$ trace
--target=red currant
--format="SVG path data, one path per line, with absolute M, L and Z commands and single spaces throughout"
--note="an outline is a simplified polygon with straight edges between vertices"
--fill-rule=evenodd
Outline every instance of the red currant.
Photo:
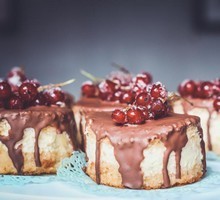
M 146 107 L 151 103 L 151 99 L 150 95 L 146 92 L 143 92 L 141 93 L 136 96 L 136 104 L 142 106 L 146 106 Z
M 214 100 L 213 104 L 214 108 L 216 111 L 220 111 L 220 97 L 218 97 L 218 98 Z
M 8 104 L 8 108 L 11 109 L 22 109 L 24 105 L 23 106 L 23 102 L 20 97 L 13 95 L 15 96 L 11 96 L 9 99 Z
M 201 89 L 202 97 L 204 98 L 208 98 L 212 97 L 213 93 L 214 93 L 213 88 L 214 90 L 214 84 L 208 81 L 204 81 L 206 82 L 202 82 L 201 85 Z
M 103 100 L 111 100 L 114 92 L 116 91 L 117 87 L 116 87 L 117 85 L 113 82 L 109 80 L 105 80 L 103 81 L 98 85 L 99 91 L 99 97 Z
M 127 117 L 128 123 L 133 124 L 140 124 L 144 122 L 145 120 L 145 118 L 142 112 L 139 108 L 130 108 L 127 112 Z
M 23 82 L 19 88 L 19 93 L 21 97 L 24 101 L 29 102 L 33 101 L 37 96 L 38 92 L 37 87 L 35 86 L 36 85 L 30 82 L 24 82 L 24 84 Z
M 51 105 L 55 105 L 59 102 L 64 102 L 65 98 L 65 96 L 61 89 L 59 88 L 52 88 L 50 89 L 45 91 L 44 94 L 48 104 Z
M 193 96 L 196 90 L 196 83 L 194 81 L 190 80 L 185 80 L 179 87 L 179 89 L 178 89 L 181 96 Z
M 10 97 L 11 93 L 11 88 L 9 84 L 7 84 L 9 83 L 5 81 L 1 81 L 0 84 L 0 99 L 6 99 Z
M 83 96 L 90 97 L 95 97 L 96 95 L 96 86 L 91 82 L 86 82 L 82 85 L 81 89 L 82 93 Z
M 2 100 L 0 100 L 0 108 L 4 108 L 5 106 L 5 102 Z
M 122 111 L 118 109 L 117 109 L 115 110 L 114 110 L 112 114 L 112 118 L 115 123 L 121 124 L 125 124 L 126 122 L 126 114 Z
M 151 107 L 151 111 L 155 117 L 156 118 L 162 117 L 165 113 L 166 109 L 165 105 L 164 104 L 160 99 L 157 99 L 153 101 Z
M 40 93 L 38 93 L 37 96 L 34 101 L 31 102 L 31 106 L 43 105 L 47 105 L 46 98 L 42 92 Z
M 149 114 L 149 110 L 145 107 L 139 107 L 142 112 L 143 115 L 146 121 L 147 120 L 150 118 Z
M 158 83 L 153 84 L 151 90 L 150 94 L 151 94 L 152 97 L 156 99 L 159 98 L 165 99 L 167 96 L 167 92 L 165 88 L 162 84 L 158 82 Z
M 127 91 L 123 93 L 122 94 L 120 98 L 120 102 L 122 103 L 131 104 L 134 102 L 135 97 L 133 92 L 131 91 Z
M 117 90 L 119 91 L 114 92 L 112 97 L 111 100 L 112 101 L 120 101 L 121 95 L 122 95 L 122 91 L 121 90 Z

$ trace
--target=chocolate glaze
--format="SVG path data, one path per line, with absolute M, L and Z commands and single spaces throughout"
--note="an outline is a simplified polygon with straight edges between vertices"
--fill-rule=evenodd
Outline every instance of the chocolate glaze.
M 187 102 L 183 100 L 182 103 L 183 109 L 185 114 L 186 114 L 192 110 L 194 108 L 202 108 L 207 110 L 209 114 L 208 120 L 207 123 L 207 142 L 208 150 L 212 150 L 211 136 L 210 131 L 210 125 L 212 113 L 216 111 L 215 110 L 213 106 L 213 99 L 206 99 L 192 98 L 188 98 L 189 101 L 193 103 L 193 106 L 191 105 Z
M 77 148 L 76 143 L 76 129 L 74 117 L 71 109 L 67 108 L 61 108 L 56 106 L 52 107 L 42 106 L 31 107 L 26 109 L 20 110 L 3 110 L 5 109 L 0 110 L 0 120 L 5 119 L 10 124 L 11 128 L 8 136 L 0 136 L 0 141 L 7 146 L 9 155 L 18 173 L 22 173 L 22 168 L 24 164 L 24 159 L 22 153 L 21 146 L 17 149 L 15 149 L 15 144 L 23 138 L 25 128 L 33 128 L 35 131 L 35 150 L 34 154 L 36 166 L 39 167 L 41 166 L 40 156 L 39 151 L 38 140 L 40 132 L 42 129 L 48 126 L 56 127 L 60 132 L 66 131 L 69 135 L 69 136 L 74 148 Z
M 82 108 L 83 110 L 88 111 L 96 111 L 100 112 L 101 111 L 113 111 L 114 109 L 118 109 L 122 108 L 126 106 L 126 104 L 116 103 L 118 102 L 104 101 L 103 100 L 96 98 L 89 98 L 83 97 L 74 105 Z
M 111 119 L 111 112 L 88 112 L 86 118 L 86 124 L 89 125 L 96 135 L 96 160 L 95 164 L 96 176 L 96 182 L 100 184 L 100 146 L 101 140 L 107 137 L 110 141 L 114 148 L 114 154 L 119 164 L 119 171 L 122 177 L 122 183 L 124 187 L 139 189 L 143 187 L 143 174 L 141 170 L 141 163 L 144 159 L 143 151 L 151 141 L 157 139 L 161 140 L 166 148 L 163 159 L 163 180 L 165 188 L 170 187 L 170 180 L 167 168 L 167 166 L 171 152 L 175 152 L 176 164 L 176 178 L 181 178 L 181 164 L 180 166 L 182 148 L 185 146 L 188 140 L 186 133 L 186 125 L 194 124 L 200 127 L 200 121 L 199 117 L 186 115 L 170 114 L 165 118 L 154 120 L 148 120 L 145 124 L 137 125 L 129 125 L 119 126 L 115 125 Z M 202 152 L 204 160 L 203 164 L 204 174 L 206 172 L 204 147 L 201 130 L 199 131 L 201 142 Z

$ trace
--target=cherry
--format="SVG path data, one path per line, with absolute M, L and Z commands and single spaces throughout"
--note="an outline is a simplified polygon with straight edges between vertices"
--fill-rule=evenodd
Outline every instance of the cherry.
M 138 85 L 142 84 L 146 85 L 152 82 L 152 77 L 148 72 L 144 72 L 140 74 L 137 74 L 135 78 L 135 83 Z
M 95 97 L 96 95 L 96 87 L 92 82 L 88 81 L 84 83 L 81 88 L 82 94 L 83 96 L 90 97 Z
M 218 98 L 214 100 L 213 104 L 213 108 L 214 107 L 216 111 L 220 111 L 220 97 L 218 97 Z
M 9 83 L 5 81 L 1 81 L 0 84 L 0 99 L 7 99 L 11 94 L 11 88 L 9 84 L 7 84 Z
M 202 81 L 200 88 L 201 86 L 201 91 L 203 99 L 204 98 L 208 98 L 212 97 L 214 90 L 213 92 L 214 86 L 214 84 L 208 81 L 204 81 L 203 83 Z
M 128 123 L 133 124 L 140 124 L 144 122 L 145 120 L 145 118 L 142 112 L 139 108 L 130 108 L 127 112 L 127 117 Z
M 196 90 L 196 83 L 192 80 L 185 80 L 179 87 L 178 89 L 181 96 L 193 96 Z
M 151 99 L 150 95 L 146 92 L 143 92 L 141 93 L 136 96 L 136 104 L 142 106 L 146 106 L 146 107 L 151 103 Z
M 11 109 L 22 109 L 23 107 L 23 103 L 20 97 L 18 96 L 13 95 L 13 96 L 10 97 L 8 101 L 8 108 Z
M 122 111 L 118 109 L 117 109 L 113 111 L 112 115 L 112 119 L 115 123 L 122 124 L 126 123 L 126 114 Z
M 131 91 L 127 91 L 123 93 L 122 94 L 120 98 L 120 102 L 123 103 L 132 104 L 134 101 L 135 97 L 133 92 Z
M 65 96 L 61 89 L 59 88 L 53 88 L 46 90 L 44 93 L 45 97 L 47 101 L 47 103 L 51 104 L 49 105 L 54 105 L 58 103 L 59 102 L 64 102 L 65 98 Z
M 167 92 L 165 88 L 162 84 L 158 82 L 158 83 L 153 84 L 151 90 L 151 92 L 150 93 L 153 98 L 160 98 L 165 99 L 167 96 Z
M 45 95 L 41 92 L 42 93 L 38 93 L 36 98 L 31 102 L 31 106 L 43 105 L 47 105 L 46 99 Z
M 19 93 L 21 97 L 24 101 L 29 102 L 33 101 L 37 96 L 38 92 L 37 88 L 35 84 L 30 82 L 24 82 L 24 84 L 23 82 L 19 88 Z

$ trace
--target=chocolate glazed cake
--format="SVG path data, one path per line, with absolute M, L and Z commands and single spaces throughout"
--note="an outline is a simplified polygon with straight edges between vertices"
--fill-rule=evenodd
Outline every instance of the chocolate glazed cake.
M 219 132 L 220 134 L 220 127 L 219 123 L 220 119 L 220 113 L 215 110 L 213 106 L 213 99 L 209 99 L 189 98 L 190 97 L 186 98 L 194 105 L 191 105 L 187 102 L 183 100 L 181 101 L 175 102 L 173 107 L 174 111 L 174 112 L 179 113 L 190 114 L 199 116 L 201 120 L 201 125 L 203 129 L 204 133 L 204 138 L 206 145 L 206 149 L 210 151 L 214 151 L 216 153 L 220 155 L 220 144 L 219 146 L 220 137 Z
M 55 173 L 57 168 L 64 157 L 68 157 L 76 147 L 76 134 L 74 117 L 71 109 L 54 106 L 49 107 L 47 106 L 35 106 L 20 110 L 10 110 L 0 109 L 0 174 L 32 174 Z
M 88 164 L 85 172 L 95 181 L 99 184 L 103 184 L 111 186 L 123 188 L 124 187 L 136 189 L 146 189 L 167 188 L 177 185 L 181 185 L 197 181 L 203 177 L 206 171 L 206 161 L 204 143 L 202 130 L 200 126 L 200 119 L 194 116 L 174 114 L 170 114 L 166 117 L 155 120 L 148 120 L 143 124 L 134 124 L 136 125 L 126 124 L 121 126 L 117 125 L 112 121 L 110 112 L 89 112 L 83 118 L 82 123 L 85 129 L 84 136 L 85 150 L 88 160 Z

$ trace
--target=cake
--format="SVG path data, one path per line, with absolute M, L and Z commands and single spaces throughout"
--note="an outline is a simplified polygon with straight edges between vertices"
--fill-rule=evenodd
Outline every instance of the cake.
M 206 171 L 206 157 L 202 131 L 199 117 L 195 116 L 176 114 L 170 112 L 170 106 L 168 94 L 164 86 L 159 81 L 153 84 L 150 84 L 135 96 L 135 101 L 124 108 L 116 109 L 112 112 L 94 111 L 87 112 L 82 117 L 82 122 L 84 146 L 87 160 L 87 166 L 85 171 L 96 183 L 121 188 L 144 189 L 151 189 L 166 188 L 195 182 L 201 179 L 204 175 Z
M 23 71 L 19 68 L 14 68 L 5 80 L 0 81 L 0 174 L 20 174 L 25 175 L 30 174 L 34 175 L 39 174 L 50 174 L 55 173 L 63 158 L 71 156 L 73 151 L 77 149 L 76 136 L 76 127 L 74 117 L 72 110 L 72 98 L 69 94 L 65 94 L 59 87 L 54 87 L 54 85 L 42 86 L 35 80 L 28 80 L 25 76 Z
M 183 98 L 173 104 L 173 108 L 174 112 L 195 115 L 199 116 L 201 119 L 201 125 L 203 129 L 204 133 L 204 139 L 206 144 L 206 148 L 208 151 L 212 151 L 220 155 L 220 123 L 219 125 L 220 117 L 220 82 L 218 79 L 214 81 L 201 81 L 185 80 L 179 87 L 179 93 Z
M 95 111 L 101 112 L 112 111 L 117 108 L 119 109 L 124 107 L 128 104 L 132 104 L 134 102 L 135 94 L 138 93 L 145 88 L 148 84 L 152 82 L 152 76 L 148 72 L 144 72 L 140 73 L 135 76 L 133 75 L 127 70 L 123 68 L 120 68 L 120 71 L 116 71 L 112 72 L 108 75 L 106 79 L 97 78 L 87 72 L 82 73 L 93 81 L 87 81 L 82 84 L 81 91 L 81 97 L 79 101 L 73 106 L 73 110 L 75 117 L 77 128 L 77 140 L 83 150 L 83 138 L 82 140 L 84 130 L 83 130 L 81 121 L 86 112 Z

